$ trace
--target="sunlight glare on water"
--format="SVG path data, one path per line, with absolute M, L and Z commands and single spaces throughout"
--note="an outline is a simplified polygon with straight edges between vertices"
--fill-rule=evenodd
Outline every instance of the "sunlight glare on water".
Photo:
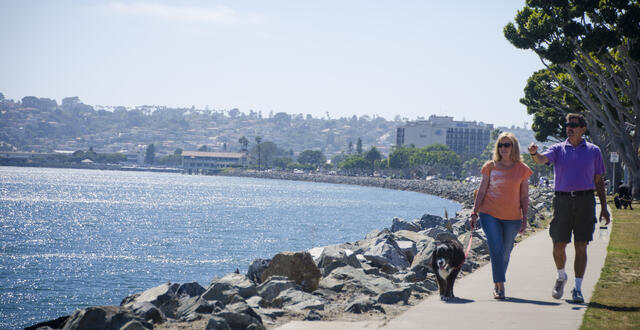
M 299 251 L 315 247 L 363 239 L 368 231 L 389 227 L 394 216 L 413 220 L 425 213 L 441 215 L 445 206 L 452 215 L 461 208 L 457 203 L 423 194 L 366 187 L 316 183 L 227 177 L 195 176 L 167 173 L 0 167 L 0 328 L 18 328 L 70 314 L 76 309 L 96 305 L 118 305 L 125 296 L 168 282 L 181 283 L 198 281 L 204 287 L 216 276 L 222 276 L 237 269 L 243 274 L 254 258 L 269 258 L 281 251 Z

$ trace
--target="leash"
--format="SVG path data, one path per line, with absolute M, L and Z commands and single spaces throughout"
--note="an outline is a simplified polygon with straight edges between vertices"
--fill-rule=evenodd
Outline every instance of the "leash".
M 466 260 L 470 252 L 472 244 L 473 236 L 473 227 L 471 231 L 469 231 L 469 241 L 465 250 L 465 255 L 464 253 L 465 260 Z
M 469 231 L 469 241 L 468 241 L 466 249 L 465 248 L 464 258 L 460 264 L 459 266 L 452 268 L 455 269 L 461 269 L 461 268 L 464 264 L 470 252 L 472 244 L 473 236 L 473 227 L 471 231 Z

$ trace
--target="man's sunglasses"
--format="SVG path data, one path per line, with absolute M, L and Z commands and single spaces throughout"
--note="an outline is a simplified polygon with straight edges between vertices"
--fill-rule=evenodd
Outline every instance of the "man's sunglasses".
M 564 126 L 571 128 L 584 127 L 578 123 L 573 122 L 569 122 L 564 124 L 566 125 Z
M 512 146 L 512 143 L 508 143 L 508 142 L 506 143 L 498 143 L 498 148 L 502 148 L 503 147 L 508 148 Z

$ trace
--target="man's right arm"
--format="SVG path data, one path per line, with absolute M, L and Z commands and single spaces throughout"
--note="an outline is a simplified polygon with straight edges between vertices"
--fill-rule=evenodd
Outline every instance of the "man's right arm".
M 548 158 L 542 154 L 538 153 L 538 147 L 535 143 L 531 143 L 528 148 L 528 150 L 533 160 L 538 164 L 545 164 L 549 162 Z

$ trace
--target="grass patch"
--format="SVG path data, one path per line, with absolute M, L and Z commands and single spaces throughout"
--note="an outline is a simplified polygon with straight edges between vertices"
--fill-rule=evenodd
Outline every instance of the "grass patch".
M 634 210 L 616 209 L 611 200 L 608 202 L 614 223 L 610 237 L 607 255 L 603 269 L 584 317 L 580 329 L 640 329 L 640 203 L 633 202 Z

